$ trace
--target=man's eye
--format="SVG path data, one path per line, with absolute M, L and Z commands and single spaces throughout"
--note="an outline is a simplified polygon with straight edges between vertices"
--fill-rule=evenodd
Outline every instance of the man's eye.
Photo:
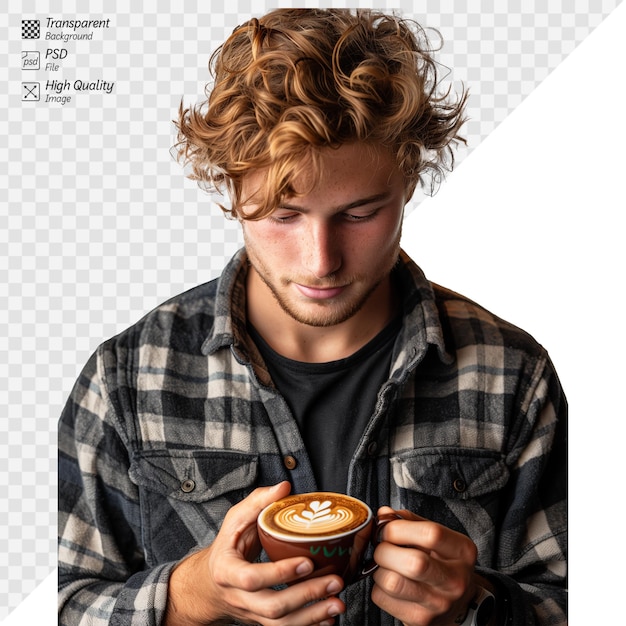
M 292 213 L 282 212 L 275 212 L 270 215 L 270 219 L 278 223 L 287 223 L 291 221 L 296 218 L 298 214 L 293 212 Z
M 344 217 L 347 221 L 356 222 L 360 222 L 367 221 L 373 218 L 377 213 L 377 211 L 375 211 L 365 214 L 343 213 Z

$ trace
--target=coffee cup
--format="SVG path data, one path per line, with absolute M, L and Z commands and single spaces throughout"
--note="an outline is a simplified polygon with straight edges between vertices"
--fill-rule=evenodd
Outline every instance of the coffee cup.
M 346 584 L 350 584 L 372 573 L 378 567 L 373 560 L 366 560 L 367 549 L 378 542 L 380 531 L 387 522 L 399 517 L 395 514 L 375 517 L 368 505 L 356 498 L 344 494 L 329 492 L 313 492 L 288 496 L 269 505 L 259 515 L 257 521 L 258 534 L 262 545 L 271 561 L 294 557 L 306 557 L 313 561 L 314 569 L 308 578 L 332 574 L 338 574 Z

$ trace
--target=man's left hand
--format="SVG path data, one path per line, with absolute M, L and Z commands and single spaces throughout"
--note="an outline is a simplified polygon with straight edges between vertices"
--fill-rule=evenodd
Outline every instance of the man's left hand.
M 374 557 L 379 566 L 373 577 L 375 582 L 372 594 L 373 602 L 407 626 L 450 626 L 462 620 L 476 591 L 477 580 L 474 573 L 477 551 L 475 544 L 467 536 L 407 511 L 397 511 L 402 518 L 388 523 L 382 531 L 381 542 L 375 550 Z M 381 507 L 379 514 L 395 512 L 388 507 Z

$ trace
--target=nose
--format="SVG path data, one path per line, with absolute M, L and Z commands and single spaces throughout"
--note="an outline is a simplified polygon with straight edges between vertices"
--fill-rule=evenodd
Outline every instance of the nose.
M 339 240 L 339 235 L 333 225 L 325 221 L 312 221 L 305 244 L 307 269 L 317 278 L 325 278 L 337 272 L 342 265 L 341 248 Z

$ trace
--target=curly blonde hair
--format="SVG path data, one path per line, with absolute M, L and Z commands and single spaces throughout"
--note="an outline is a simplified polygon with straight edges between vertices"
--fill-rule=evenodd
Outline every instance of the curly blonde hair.
M 266 169 L 265 183 L 260 196 L 255 194 L 256 211 L 246 214 L 245 219 L 260 219 L 271 213 L 284 197 L 299 195 L 292 184 L 301 174 L 320 171 L 316 161 L 321 149 L 357 142 L 383 146 L 391 151 L 411 194 L 418 183 L 424 187 L 429 178 L 432 190 L 454 163 L 452 145 L 465 140 L 459 134 L 467 92 L 451 102 L 449 89 L 442 94 L 430 43 L 423 29 L 414 22 L 371 10 L 279 9 L 237 27 L 229 38 L 213 54 L 208 65 L 214 81 L 206 102 L 186 109 L 181 102 L 177 124 L 178 133 L 177 158 L 192 167 L 190 177 L 207 189 L 230 194 L 232 209 L 221 208 L 236 218 L 247 199 L 242 197 L 242 180 L 251 170 Z

